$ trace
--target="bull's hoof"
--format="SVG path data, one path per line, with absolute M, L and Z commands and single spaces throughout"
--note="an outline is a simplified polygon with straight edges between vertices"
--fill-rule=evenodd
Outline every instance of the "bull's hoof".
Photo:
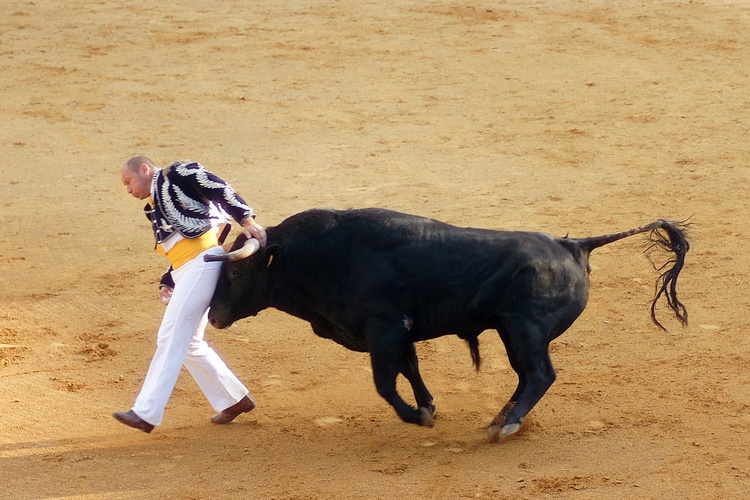
M 491 443 L 496 443 L 503 440 L 511 435 L 516 433 L 520 429 L 521 425 L 520 423 L 515 423 L 511 424 L 508 424 L 504 426 L 500 426 L 495 424 L 491 425 L 488 429 L 488 441 Z
M 433 416 L 434 406 L 431 412 L 429 408 L 423 407 L 419 407 L 418 410 L 420 418 L 419 421 L 419 425 L 432 428 L 434 424 Z

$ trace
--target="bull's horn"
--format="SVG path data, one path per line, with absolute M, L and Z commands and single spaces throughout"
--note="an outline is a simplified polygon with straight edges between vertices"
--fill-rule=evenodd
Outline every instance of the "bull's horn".
M 240 249 L 224 254 L 210 254 L 204 255 L 204 261 L 208 262 L 215 261 L 235 261 L 248 258 L 254 254 L 260 247 L 260 241 L 254 238 L 249 238 Z

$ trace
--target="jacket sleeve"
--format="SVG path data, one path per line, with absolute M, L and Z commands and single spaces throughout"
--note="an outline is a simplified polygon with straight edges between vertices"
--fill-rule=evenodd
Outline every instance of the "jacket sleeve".
M 163 286 L 167 286 L 169 288 L 174 289 L 175 285 L 171 274 L 172 270 L 171 265 L 166 272 L 162 276 L 159 283 L 159 289 Z
M 205 198 L 224 209 L 226 213 L 239 223 L 248 217 L 255 217 L 255 212 L 237 192 L 232 188 L 230 184 L 206 169 L 201 164 L 194 162 L 189 163 L 183 163 L 176 168 L 178 174 L 187 177 L 193 177 L 194 182 L 193 184 L 200 196 Z

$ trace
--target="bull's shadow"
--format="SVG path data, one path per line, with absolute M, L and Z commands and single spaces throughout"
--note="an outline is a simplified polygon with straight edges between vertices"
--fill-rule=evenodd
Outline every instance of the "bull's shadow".
M 236 321 L 272 307 L 308 321 L 318 336 L 331 339 L 353 351 L 369 352 L 377 391 L 405 422 L 433 426 L 434 401 L 420 374 L 414 342 L 453 334 L 466 341 L 477 370 L 481 364 L 478 337 L 484 330 L 495 329 L 505 345 L 511 366 L 518 375 L 518 387 L 488 428 L 489 441 L 498 441 L 518 431 L 525 417 L 556 380 L 549 354 L 549 343 L 566 331 L 585 309 L 589 294 L 590 254 L 594 249 L 640 233 L 648 233 L 653 246 L 671 252 L 675 257 L 662 267 L 651 309 L 652 322 L 663 329 L 655 314 L 656 304 L 662 296 L 679 321 L 687 325 L 687 311 L 677 296 L 676 284 L 689 247 L 684 224 L 662 219 L 631 230 L 591 238 L 555 238 L 543 233 L 460 228 L 430 219 L 383 209 L 342 210 L 313 209 L 291 216 L 277 226 L 267 228 L 268 245 L 261 249 L 259 241 L 240 235 L 227 255 L 206 258 L 225 260 L 208 317 L 216 328 L 226 328 Z M 418 408 L 405 403 L 395 388 L 399 372 L 410 382 Z

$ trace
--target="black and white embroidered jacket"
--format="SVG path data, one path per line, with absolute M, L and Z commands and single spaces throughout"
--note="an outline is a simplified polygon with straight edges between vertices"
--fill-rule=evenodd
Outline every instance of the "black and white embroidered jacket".
M 156 244 L 160 244 L 176 232 L 186 238 L 197 238 L 205 233 L 218 223 L 230 222 L 232 218 L 240 224 L 246 217 L 255 217 L 255 213 L 230 185 L 197 162 L 179 160 L 155 172 L 151 187 L 151 196 L 153 204 L 147 203 L 144 209 L 146 215 L 151 222 Z M 174 287 L 169 270 L 162 279 L 162 283 Z

